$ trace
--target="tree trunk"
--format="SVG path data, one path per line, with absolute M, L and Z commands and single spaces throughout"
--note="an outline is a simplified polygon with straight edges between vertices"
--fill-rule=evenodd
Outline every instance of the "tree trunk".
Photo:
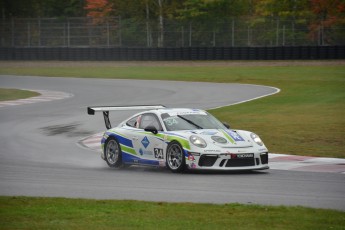
M 158 43 L 158 47 L 163 47 L 164 45 L 164 32 L 163 17 L 162 0 L 158 0 L 159 12 L 159 34 Z

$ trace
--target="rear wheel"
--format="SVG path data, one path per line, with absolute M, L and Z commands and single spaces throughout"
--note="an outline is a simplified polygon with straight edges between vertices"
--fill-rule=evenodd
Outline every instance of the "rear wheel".
M 173 172 L 180 172 L 184 171 L 185 167 L 185 160 L 184 151 L 182 147 L 178 142 L 174 141 L 170 143 L 167 148 L 166 160 L 166 164 L 169 169 Z
M 105 159 L 109 167 L 119 168 L 122 164 L 122 155 L 120 146 L 118 142 L 115 138 L 111 137 L 109 137 L 105 143 L 104 150 Z

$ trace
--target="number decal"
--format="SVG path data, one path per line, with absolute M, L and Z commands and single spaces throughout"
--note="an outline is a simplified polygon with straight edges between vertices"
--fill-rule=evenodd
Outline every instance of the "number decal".
M 154 149 L 154 154 L 155 158 L 160 159 L 164 159 L 163 153 L 163 149 L 155 148 Z
M 164 119 L 164 121 L 168 126 L 172 126 L 176 124 L 178 124 L 177 120 L 171 117 Z

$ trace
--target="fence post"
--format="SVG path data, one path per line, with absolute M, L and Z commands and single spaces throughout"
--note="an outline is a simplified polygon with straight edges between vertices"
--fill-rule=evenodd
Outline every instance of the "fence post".
M 292 30 L 293 38 L 292 45 L 295 46 L 296 37 L 295 30 L 295 23 L 293 20 L 292 25 Z
M 110 31 L 109 26 L 109 19 L 107 19 L 107 46 L 109 49 L 110 43 L 110 32 L 109 29 Z
M 5 25 L 6 25 L 4 16 L 3 15 L 2 21 L 1 34 L 5 34 Z M 5 37 L 1 37 L 1 41 L 0 45 L 3 46 L 5 46 Z M 3 10 L 4 12 L 4 9 Z
M 235 29 L 234 31 L 235 24 L 234 17 L 232 20 L 232 39 L 231 43 L 232 45 L 230 46 L 234 47 L 235 41 L 234 40 L 235 38 L 234 33 Z
M 213 31 L 213 47 L 217 46 L 216 45 L 216 33 L 214 29 Z
M 31 41 L 30 25 L 30 21 L 28 21 L 27 26 L 27 30 L 28 38 L 27 36 L 28 40 L 28 47 L 30 47 Z
M 63 27 L 63 45 L 66 46 L 66 23 L 64 22 L 62 23 Z
M 324 34 L 325 36 L 324 31 L 324 25 L 322 20 L 321 23 L 321 27 L 320 31 L 321 35 L 321 39 L 320 43 L 321 41 L 321 46 L 325 45 L 324 40 Z
M 122 31 L 121 20 L 121 16 L 119 16 L 119 46 L 122 47 L 122 34 L 121 29 Z
M 192 25 L 190 21 L 189 26 L 189 47 L 193 46 L 192 45 Z
M 283 25 L 283 37 L 282 46 L 285 46 L 285 25 Z
M 181 36 L 182 41 L 181 46 L 184 47 L 184 26 L 182 26 L 181 28 L 181 32 L 182 38 Z
M 147 18 L 146 20 L 146 33 L 147 47 L 150 47 L 150 38 L 149 35 L 150 37 L 149 32 L 149 22 Z
M 250 27 L 248 24 L 247 29 L 247 46 L 250 46 L 250 39 L 251 41 L 250 36 Z
M 38 18 L 38 46 L 41 47 L 41 20 L 42 19 Z
M 70 23 L 68 19 L 67 20 L 67 47 L 70 47 Z
M 279 44 L 279 18 L 275 19 L 277 20 L 276 25 L 277 25 L 276 28 L 276 46 L 280 45 Z
M 12 36 L 11 43 L 12 47 L 16 46 L 15 45 L 15 39 L 14 35 L 15 37 L 14 30 L 14 18 L 11 18 L 11 36 L 12 34 L 11 38 Z

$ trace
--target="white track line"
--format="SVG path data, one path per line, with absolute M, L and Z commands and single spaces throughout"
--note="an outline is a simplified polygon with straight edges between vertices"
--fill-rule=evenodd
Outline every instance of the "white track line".
M 279 88 L 268 86 L 263 86 L 269 88 L 276 90 L 274 92 L 267 94 L 263 95 L 250 99 L 237 102 L 229 104 L 222 106 L 220 106 L 208 109 L 211 110 L 216 109 L 224 107 L 229 106 L 240 104 L 251 101 L 265 97 L 273 95 L 279 93 L 281 90 Z M 246 84 L 240 84 L 243 85 L 258 86 L 262 87 L 263 85 Z

